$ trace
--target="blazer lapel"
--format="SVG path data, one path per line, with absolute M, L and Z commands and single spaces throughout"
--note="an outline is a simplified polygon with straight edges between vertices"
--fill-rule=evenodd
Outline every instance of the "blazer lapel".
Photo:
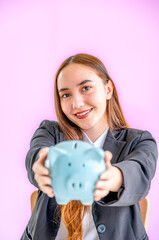
M 103 148 L 106 151 L 107 150 L 111 152 L 113 156 L 111 162 L 111 163 L 115 163 L 119 161 L 118 160 L 123 149 L 126 144 L 126 142 L 125 141 L 121 141 L 120 138 L 120 132 L 118 131 L 110 132 L 112 131 L 108 130 L 108 133 L 104 143 Z

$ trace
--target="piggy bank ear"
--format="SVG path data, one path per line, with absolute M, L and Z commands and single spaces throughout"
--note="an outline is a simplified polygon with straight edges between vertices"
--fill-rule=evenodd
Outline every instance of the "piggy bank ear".
M 90 158 L 96 160 L 96 158 L 98 162 L 99 160 L 99 159 L 103 161 L 104 157 L 105 153 L 104 155 L 104 150 L 100 148 L 96 147 L 94 147 L 86 151 L 86 155 Z
M 46 168 L 50 168 L 53 164 L 54 165 L 55 162 L 58 158 L 63 156 L 67 154 L 65 150 L 58 148 L 55 146 L 51 146 L 49 149 L 47 156 L 47 157 L 44 164 Z

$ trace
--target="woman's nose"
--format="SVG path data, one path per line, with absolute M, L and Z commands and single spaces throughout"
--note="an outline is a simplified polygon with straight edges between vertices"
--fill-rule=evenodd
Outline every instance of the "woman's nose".
M 75 96 L 72 100 L 72 105 L 73 109 L 78 109 L 82 107 L 83 105 L 84 107 L 84 101 L 82 97 L 83 96 Z

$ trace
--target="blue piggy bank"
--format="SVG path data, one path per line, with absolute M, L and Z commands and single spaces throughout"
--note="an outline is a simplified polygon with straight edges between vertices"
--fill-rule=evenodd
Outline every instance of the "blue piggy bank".
M 51 146 L 48 153 L 47 158 L 45 161 L 45 165 L 49 170 L 49 174 L 52 180 L 51 186 L 53 189 L 57 203 L 62 205 L 67 203 L 71 200 L 80 200 L 83 205 L 90 205 L 94 202 L 93 192 L 94 194 L 95 185 L 99 178 L 100 174 L 106 170 L 104 158 L 104 150 L 100 148 L 97 148 L 86 142 L 78 140 L 69 140 L 71 141 L 66 141 L 59 143 L 55 146 Z

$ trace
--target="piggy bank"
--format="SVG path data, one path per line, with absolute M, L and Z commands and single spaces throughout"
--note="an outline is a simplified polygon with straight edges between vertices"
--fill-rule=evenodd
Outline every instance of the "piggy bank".
M 94 194 L 95 185 L 99 178 L 100 174 L 106 170 L 104 158 L 104 150 L 100 148 L 97 148 L 90 144 L 86 142 L 79 140 L 72 140 L 68 141 L 65 141 L 58 144 L 50 147 L 48 153 L 47 157 L 45 161 L 45 167 L 49 169 L 49 175 L 52 180 L 51 186 L 53 189 L 57 203 L 61 205 L 67 204 L 71 200 L 80 200 L 83 205 L 90 205 L 94 202 L 93 192 Z

